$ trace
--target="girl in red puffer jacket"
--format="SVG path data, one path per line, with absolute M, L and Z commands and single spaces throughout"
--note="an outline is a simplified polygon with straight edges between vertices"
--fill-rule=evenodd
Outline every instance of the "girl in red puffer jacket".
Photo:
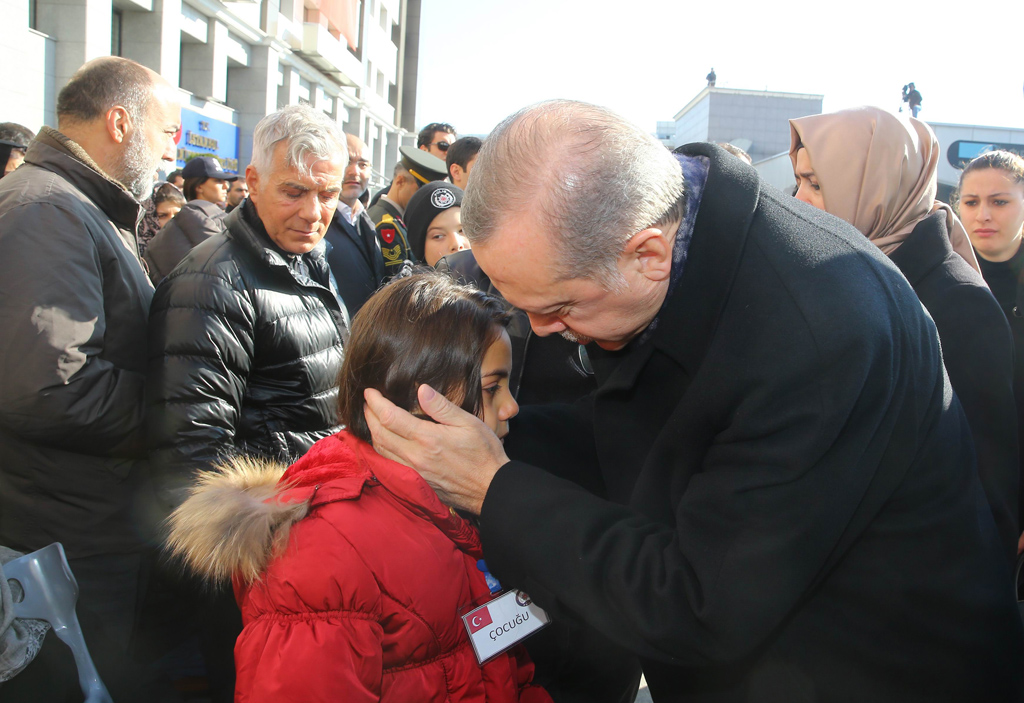
M 502 438 L 518 407 L 508 388 L 511 358 L 506 309 L 500 301 L 437 274 L 421 274 L 392 283 L 370 299 L 355 318 L 339 381 L 339 418 L 347 429 L 317 443 L 289 469 L 240 457 L 201 477 L 190 498 L 172 515 L 169 549 L 210 580 L 232 578 L 245 625 L 235 647 L 237 703 L 343 701 L 551 703 L 547 692 L 531 684 L 534 667 L 520 646 L 479 665 L 460 616 L 468 606 L 486 601 L 490 592 L 477 562 L 482 557 L 478 528 L 448 507 L 414 470 L 375 453 L 363 415 L 363 388 L 376 388 L 399 406 L 415 412 L 417 385 L 427 383 L 478 416 Z

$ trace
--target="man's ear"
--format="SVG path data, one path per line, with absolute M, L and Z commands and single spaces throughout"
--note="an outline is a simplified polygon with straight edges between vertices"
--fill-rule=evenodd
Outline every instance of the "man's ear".
M 671 276 L 672 262 L 673 236 L 667 236 L 666 231 L 657 227 L 651 227 L 636 233 L 626 244 L 624 253 L 639 273 L 650 280 L 656 282 L 667 281 Z
M 249 191 L 249 197 L 254 204 L 258 204 L 260 183 L 259 182 L 259 176 L 257 171 L 253 165 L 249 164 L 246 168 L 245 173 L 245 181 Z
M 462 177 L 465 172 L 463 168 L 459 164 L 453 163 L 449 169 L 449 173 L 451 181 L 453 184 Z
M 112 140 L 119 144 L 124 143 L 134 126 L 127 110 L 121 106 L 113 106 L 107 113 L 105 119 L 105 128 Z

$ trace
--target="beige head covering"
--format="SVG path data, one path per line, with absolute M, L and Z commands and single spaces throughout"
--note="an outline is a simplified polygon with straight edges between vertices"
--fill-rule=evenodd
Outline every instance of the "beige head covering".
M 946 213 L 946 224 L 952 248 L 976 270 L 980 269 L 965 230 L 948 205 L 935 200 L 937 185 L 937 169 L 940 152 L 938 141 L 926 123 L 912 117 L 900 117 L 876 107 L 861 107 L 791 120 L 791 158 L 795 169 L 797 151 L 801 146 L 806 149 L 820 189 L 826 211 L 851 223 L 888 255 L 904 241 L 923 218 L 940 209 Z

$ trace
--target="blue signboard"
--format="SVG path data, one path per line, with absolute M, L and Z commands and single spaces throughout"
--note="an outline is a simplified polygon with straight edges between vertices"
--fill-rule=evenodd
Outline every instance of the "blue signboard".
M 177 165 L 182 168 L 189 159 L 199 156 L 215 157 L 221 164 L 224 170 L 235 174 L 239 173 L 238 154 L 239 130 L 235 125 L 212 119 L 188 109 L 182 109 L 181 114 L 182 128 L 177 141 Z

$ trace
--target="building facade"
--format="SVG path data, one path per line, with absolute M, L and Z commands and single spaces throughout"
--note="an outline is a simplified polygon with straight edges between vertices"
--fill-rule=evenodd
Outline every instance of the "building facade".
M 657 137 L 669 148 L 700 141 L 729 142 L 747 151 L 755 163 L 789 149 L 790 136 L 788 119 L 821 113 L 823 96 L 817 95 L 709 87 L 702 90 L 669 121 L 658 121 L 657 126 Z
M 58 91 L 84 62 L 100 56 L 117 55 L 132 59 L 156 71 L 182 91 L 182 130 L 178 145 L 178 167 L 194 155 L 216 156 L 228 171 L 241 172 L 250 160 L 253 128 L 263 116 L 289 104 L 307 104 L 337 120 L 346 132 L 359 136 L 370 146 L 377 185 L 388 177 L 398 158 L 398 147 L 415 143 L 415 114 L 420 0 L 0 0 L 0 15 L 8 20 L 0 41 L 7 68 L 0 89 L 0 121 L 15 121 L 36 131 L 42 124 L 56 126 L 55 104 Z

